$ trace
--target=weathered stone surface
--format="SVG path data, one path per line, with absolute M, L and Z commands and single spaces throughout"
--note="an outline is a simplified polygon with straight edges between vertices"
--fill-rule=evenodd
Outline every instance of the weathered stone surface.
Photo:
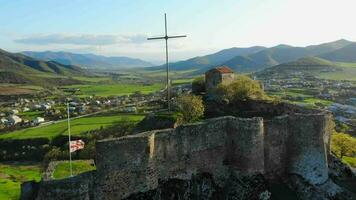
M 235 173 L 231 172 L 223 185 L 216 184 L 211 174 L 207 173 L 194 174 L 190 180 L 172 179 L 165 181 L 161 181 L 156 189 L 143 193 L 138 193 L 130 195 L 126 200 L 155 200 L 159 199 L 166 200 L 188 200 L 192 199 L 199 200 L 207 200 L 230 199 L 253 200 L 259 200 L 266 193 L 268 193 L 267 182 L 261 174 L 250 176 L 242 176 Z
M 21 185 L 21 194 L 20 199 L 23 200 L 32 200 L 36 199 L 39 187 L 39 184 L 34 181 L 28 181 L 30 182 L 26 182 L 22 184 Z
M 96 148 L 97 155 L 96 159 L 97 171 L 64 180 L 54 181 L 41 181 L 37 199 L 120 199 L 136 197 L 144 196 L 161 197 L 153 199 L 177 199 L 177 195 L 186 199 L 214 199 L 214 192 L 235 184 L 228 182 L 239 177 L 249 177 L 260 174 L 269 179 L 287 178 L 290 174 L 294 174 L 310 185 L 319 185 L 328 182 L 328 167 L 327 158 L 330 142 L 330 122 L 331 116 L 327 113 L 305 110 L 291 106 L 296 113 L 288 111 L 282 112 L 286 105 L 279 105 L 274 110 L 269 106 L 250 103 L 250 107 L 279 114 L 281 116 L 262 118 L 263 117 L 241 118 L 229 116 L 214 118 L 198 123 L 180 126 L 174 129 L 155 130 L 125 137 L 98 141 Z M 209 181 L 201 179 L 197 187 L 207 187 L 192 192 L 191 186 L 194 182 L 194 178 L 202 174 L 210 175 Z M 243 191 L 250 191 L 245 188 L 241 190 L 231 190 L 233 199 L 244 199 L 245 196 L 235 196 Z M 165 193 L 165 187 L 172 188 L 172 181 L 179 186 L 177 192 Z M 265 190 L 261 197 L 268 198 L 269 192 Z M 224 195 L 231 194 L 226 191 Z M 193 198 L 187 194 L 193 194 Z M 246 178 L 245 182 L 250 182 Z

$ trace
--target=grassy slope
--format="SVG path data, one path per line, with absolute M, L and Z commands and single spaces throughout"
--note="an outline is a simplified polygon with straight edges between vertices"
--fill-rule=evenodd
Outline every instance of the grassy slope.
M 139 91 L 145 94 L 157 91 L 163 88 L 163 84 L 161 84 L 156 83 L 151 85 L 133 84 L 115 84 L 93 85 L 75 85 L 67 87 L 69 88 L 80 88 L 82 95 L 79 95 L 82 97 L 95 95 L 97 96 L 101 96 L 105 97 L 113 95 L 117 96 L 120 95 L 126 95 Z
M 96 169 L 96 167 L 91 165 L 90 164 L 88 161 L 82 160 L 78 160 L 72 162 L 73 175 L 77 175 L 84 172 L 94 170 Z M 69 162 L 62 162 L 64 163 L 59 163 L 56 167 L 54 173 L 53 172 L 53 177 L 56 179 L 62 179 L 70 176 L 70 167 Z
M 299 89 L 301 88 L 293 89 L 292 88 L 287 90 L 279 92 L 272 92 L 268 94 L 271 95 L 279 96 L 283 97 L 285 96 L 298 97 L 302 97 L 303 99 L 304 100 L 294 101 L 290 101 L 291 103 L 295 103 L 308 105 L 313 106 L 316 104 L 314 103 L 320 103 L 326 106 L 328 106 L 332 104 L 333 102 L 331 101 L 315 98 L 311 95 L 309 94 L 308 93 L 307 89 Z
M 106 127 L 113 125 L 120 122 L 120 121 L 127 120 L 138 122 L 144 118 L 144 115 L 139 115 L 116 113 L 118 114 L 107 116 L 94 116 L 75 119 L 71 121 L 71 131 L 72 135 L 79 135 L 83 132 L 91 130 L 99 129 L 101 126 Z M 0 135 L 0 139 L 19 139 L 34 138 L 38 138 L 43 137 L 52 138 L 58 135 L 67 134 L 67 121 L 62 121 L 62 122 L 41 127 L 37 127 L 24 129 Z
M 21 183 L 25 181 L 34 180 L 39 181 L 40 179 L 40 166 L 38 165 L 33 164 L 5 163 L 0 163 L 0 199 L 19 199 L 20 193 L 20 187 Z
M 337 80 L 356 80 L 356 63 L 335 63 L 338 65 L 338 69 L 340 69 L 340 70 L 332 72 L 322 73 L 317 76 L 317 77 L 326 79 Z

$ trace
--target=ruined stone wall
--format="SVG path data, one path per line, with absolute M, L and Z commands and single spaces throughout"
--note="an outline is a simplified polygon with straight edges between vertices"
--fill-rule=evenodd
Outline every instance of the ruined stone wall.
M 272 119 L 264 121 L 265 133 L 264 141 L 265 143 L 264 150 L 265 160 L 265 171 L 266 175 L 272 178 L 283 176 L 290 174 L 299 174 L 312 184 L 320 184 L 325 182 L 328 178 L 327 156 L 330 149 L 330 136 L 332 131 L 331 122 L 331 115 L 327 113 L 317 113 L 315 114 L 298 114 L 279 116 Z
M 80 200 L 86 200 L 93 199 L 92 190 L 95 186 L 93 185 L 95 177 L 95 171 L 90 171 L 77 176 L 59 180 L 41 181 L 38 185 L 39 191 L 31 191 L 31 193 L 36 193 L 37 199 L 44 200 L 52 199 L 61 200 L 73 199 Z M 23 194 L 21 199 L 24 199 Z
M 125 198 L 131 194 L 157 188 L 159 180 L 166 180 L 171 178 L 186 179 L 190 179 L 192 174 L 201 173 L 207 173 L 214 174 L 216 179 L 224 179 L 229 166 L 233 166 L 237 170 L 247 173 L 255 173 L 259 172 L 263 173 L 264 168 L 263 161 L 263 127 L 262 118 L 244 119 L 239 119 L 232 117 L 221 117 L 223 118 L 212 119 L 205 122 L 192 125 L 181 126 L 176 129 L 169 129 L 161 131 L 152 131 L 129 137 L 99 142 L 97 145 L 97 170 L 98 172 L 97 189 L 94 196 L 98 199 L 112 199 L 115 197 Z
M 328 179 L 327 154 L 329 150 L 330 130 L 330 122 L 331 116 L 325 113 L 308 113 L 277 116 L 270 119 L 264 119 L 260 117 L 248 118 L 238 118 L 230 116 L 210 119 L 200 123 L 180 126 L 175 129 L 156 130 L 120 138 L 98 141 L 96 148 L 97 156 L 96 160 L 97 170 L 89 174 L 57 181 L 41 181 L 37 199 L 63 199 L 67 197 L 71 199 L 119 199 L 128 197 L 133 194 L 156 189 L 160 181 L 171 179 L 189 180 L 195 174 L 207 173 L 212 175 L 215 183 L 222 184 L 226 181 L 231 171 L 246 175 L 262 174 L 270 178 L 276 178 L 296 174 L 312 184 L 322 184 Z
M 328 177 L 328 165 L 327 158 L 329 147 L 329 143 L 326 142 L 330 136 L 331 132 L 328 125 L 331 116 L 323 114 L 311 114 L 307 115 L 298 114 L 289 116 L 288 128 L 289 136 L 287 153 L 288 157 L 287 164 L 287 172 L 300 175 L 312 184 L 321 184 L 327 181 Z

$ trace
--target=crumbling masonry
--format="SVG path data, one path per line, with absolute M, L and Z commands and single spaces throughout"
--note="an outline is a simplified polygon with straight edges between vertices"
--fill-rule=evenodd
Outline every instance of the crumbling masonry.
M 301 176 L 311 184 L 322 184 L 328 180 L 328 171 L 327 156 L 329 151 L 330 129 L 331 116 L 327 113 L 321 112 L 310 112 L 308 113 L 299 113 L 285 114 L 268 119 L 264 119 L 260 117 L 242 118 L 227 116 L 209 119 L 204 122 L 180 126 L 175 129 L 168 129 L 151 131 L 115 139 L 99 141 L 96 147 L 97 156 L 96 158 L 97 170 L 74 177 L 62 180 L 42 181 L 38 184 L 39 189 L 35 194 L 36 199 L 122 199 L 136 193 L 148 191 L 157 188 L 159 181 L 174 178 L 186 180 L 190 179 L 192 175 L 205 172 L 213 175 L 214 181 L 219 184 L 225 180 L 229 170 L 233 170 L 245 174 L 254 174 L 259 173 L 271 179 L 294 174 Z M 32 194 L 23 185 L 23 197 Z

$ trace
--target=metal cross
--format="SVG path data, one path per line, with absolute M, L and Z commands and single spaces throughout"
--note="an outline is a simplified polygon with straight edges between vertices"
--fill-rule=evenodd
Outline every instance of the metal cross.
M 170 103 L 171 99 L 170 98 L 170 88 L 169 73 L 169 69 L 168 52 L 168 39 L 177 38 L 187 37 L 186 35 L 174 36 L 168 36 L 167 33 L 167 20 L 166 13 L 164 14 L 165 22 L 165 36 L 161 37 L 147 38 L 148 40 L 152 40 L 165 39 L 166 47 L 166 80 L 167 98 L 168 109 L 169 113 L 171 111 L 171 107 Z

